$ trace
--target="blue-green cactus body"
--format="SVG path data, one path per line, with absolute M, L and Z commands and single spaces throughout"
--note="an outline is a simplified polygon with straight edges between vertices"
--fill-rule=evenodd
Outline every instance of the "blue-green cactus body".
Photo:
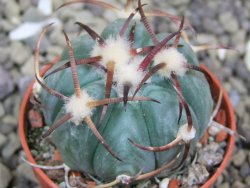
M 151 78 L 151 82 L 143 86 L 139 93 L 139 96 L 150 97 L 160 101 L 160 104 L 149 101 L 140 102 L 136 101 L 129 102 L 125 111 L 123 104 L 117 104 L 109 105 L 107 113 L 99 131 L 111 148 L 123 161 L 119 161 L 112 156 L 95 137 L 85 123 L 75 127 L 70 121 L 58 128 L 52 135 L 53 141 L 59 149 L 65 163 L 71 168 L 95 175 L 101 179 L 110 180 L 121 174 L 125 174 L 133 176 L 141 170 L 145 173 L 160 167 L 173 159 L 179 152 L 183 150 L 183 146 L 176 146 L 168 151 L 155 153 L 141 150 L 132 145 L 128 140 L 129 138 L 140 144 L 147 146 L 161 146 L 170 142 L 175 139 L 180 126 L 187 122 L 185 112 L 182 113 L 180 124 L 178 124 L 179 108 L 178 97 L 170 81 L 164 79 L 156 75 Z M 208 83 L 202 74 L 194 71 L 190 71 L 181 78 L 178 78 L 180 82 L 184 97 L 190 109 L 192 115 L 193 125 L 196 130 L 196 137 L 192 141 L 193 146 L 202 135 L 209 121 L 213 104 Z M 92 98 L 99 99 L 103 99 L 105 91 L 105 76 L 101 71 L 96 68 L 89 65 L 80 65 L 77 67 L 81 88 L 89 93 Z M 69 68 L 50 76 L 45 81 L 48 86 L 70 97 L 74 92 L 72 76 Z M 43 90 L 41 94 L 41 98 L 46 107 L 44 113 L 47 124 L 50 125 L 65 113 L 63 103 Z M 95 41 L 86 36 L 76 38 L 73 42 L 73 46 L 76 58 L 77 59 L 90 57 L 90 53 Z M 142 47 L 151 44 L 151 40 L 144 27 L 139 21 L 136 21 L 136 27 L 134 47 Z M 102 34 L 102 38 L 106 39 L 112 36 L 117 36 L 125 20 L 117 20 L 106 27 Z M 195 54 L 187 44 L 181 40 L 180 52 L 184 54 L 189 63 L 198 65 Z M 92 118 L 94 123 L 97 124 L 101 115 L 101 106 L 94 111 Z M 69 59 L 66 50 L 62 55 L 61 64 L 65 63 Z M 157 37 L 161 39 L 168 34 L 162 34 Z M 111 93 L 113 97 L 117 95 L 114 89 Z M 131 23 L 128 32 L 133 24 Z

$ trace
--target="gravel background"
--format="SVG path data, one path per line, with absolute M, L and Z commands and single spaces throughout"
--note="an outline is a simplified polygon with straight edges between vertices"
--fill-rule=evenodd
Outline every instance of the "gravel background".
M 229 94 L 237 115 L 237 124 L 239 133 L 246 137 L 247 141 L 245 142 L 238 140 L 234 155 L 228 168 L 216 182 L 215 187 L 222 188 L 241 188 L 250 187 L 250 152 L 249 148 L 250 144 L 250 73 L 246 65 L 250 66 L 250 0 L 180 0 L 170 1 L 155 0 L 148 3 L 154 6 L 160 5 L 161 9 L 177 15 L 185 15 L 191 22 L 198 33 L 198 37 L 194 39 L 195 43 L 223 44 L 233 46 L 238 49 L 238 53 L 232 51 L 228 52 L 212 50 L 200 53 L 200 60 L 206 63 L 217 75 L 222 82 Z M 49 18 L 37 10 L 37 0 L 0 0 L 0 188 L 13 187 L 23 188 L 32 187 L 36 187 L 36 181 L 29 166 L 21 162 L 19 157 L 22 152 L 17 132 L 18 117 L 20 102 L 23 94 L 27 86 L 33 78 L 33 51 L 37 35 L 24 40 L 10 40 L 9 35 L 11 31 L 24 22 L 37 22 Z M 71 37 L 75 36 L 79 30 L 73 25 L 74 21 L 80 21 L 88 24 L 99 33 L 105 25 L 116 17 L 109 11 L 104 11 L 99 8 L 79 4 L 76 6 L 70 6 L 51 16 L 59 18 L 62 22 L 64 27 Z M 62 26 L 55 26 L 46 36 L 42 44 L 41 53 L 41 62 L 47 62 L 51 60 L 60 53 L 65 44 L 63 35 L 61 34 Z M 155 21 L 156 30 L 166 30 L 170 31 L 174 26 L 164 19 L 159 19 Z M 109 0 L 107 1 L 122 7 L 125 0 Z M 53 9 L 59 6 L 63 1 L 57 0 L 53 0 Z

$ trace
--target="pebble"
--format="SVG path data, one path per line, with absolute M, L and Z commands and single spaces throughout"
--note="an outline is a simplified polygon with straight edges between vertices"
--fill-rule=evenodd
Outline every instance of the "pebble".
M 12 178 L 12 175 L 8 168 L 4 165 L 5 164 L 0 163 L 0 176 L 1 188 L 7 188 Z
M 35 73 L 33 68 L 34 64 L 34 58 L 32 57 L 30 57 L 24 64 L 21 68 L 21 71 L 23 75 L 33 76 L 31 77 L 33 77 Z
M 227 182 L 226 182 L 222 183 L 222 184 L 217 186 L 217 188 L 230 188 L 230 184 Z
M 26 75 L 28 76 L 24 76 L 19 79 L 18 84 L 18 88 L 19 92 L 23 95 L 26 90 L 31 83 L 33 79 L 33 77 L 31 76 Z
M 5 135 L 9 134 L 9 133 L 13 132 L 16 127 L 12 125 L 11 126 L 3 123 L 0 121 L 0 126 L 1 124 L 0 129 L 0 133 L 4 134 Z
M 0 46 L 0 58 L 1 56 L 0 60 L 0 64 L 5 64 L 9 58 L 9 54 L 10 52 L 9 48 L 3 47 Z
M 224 178 L 222 174 L 220 177 L 219 175 L 215 183 L 215 186 L 219 187 L 219 186 L 223 184 Z
M 12 156 L 21 146 L 20 141 L 18 135 L 14 133 L 10 133 L 10 135 L 8 137 L 8 142 L 5 147 L 4 147 L 2 151 L 2 155 L 4 158 L 8 158 Z
M 205 146 L 205 147 L 200 149 L 198 152 L 198 159 L 197 159 L 199 163 L 208 167 L 210 167 L 214 166 L 218 164 L 222 161 L 223 157 L 223 153 L 220 151 L 220 147 L 219 144 L 215 143 L 212 143 Z
M 233 12 L 223 12 L 223 13 L 219 15 L 219 20 L 222 26 L 225 30 L 226 31 L 230 33 L 234 33 L 238 31 L 239 27 L 239 25 L 237 19 L 234 17 L 236 16 L 231 13 Z
M 228 171 L 228 176 L 225 178 L 226 180 L 227 181 L 231 184 L 236 181 L 238 180 L 242 180 L 242 178 L 239 173 L 238 169 L 236 168 L 232 165 L 230 166 L 229 166 L 227 170 L 228 170 L 227 173 Z
M 22 21 L 25 22 L 37 22 L 42 21 L 47 17 L 41 13 L 36 7 L 30 6 L 25 12 L 22 18 Z
M 36 182 L 37 184 L 37 180 L 33 172 L 32 167 L 25 163 L 21 163 L 17 168 L 17 174 L 18 172 L 19 176 L 22 176 L 29 180 L 33 182 Z
M 239 104 L 240 100 L 240 96 L 239 92 L 235 90 L 231 90 L 229 93 L 230 100 L 233 106 L 234 107 L 235 107 Z
M 250 186 L 250 175 L 249 175 L 245 178 L 244 182 L 246 183 L 246 185 Z
M 4 99 L 7 96 L 14 91 L 14 84 L 12 79 L 9 73 L 5 71 L 0 67 L 0 73 L 1 77 L 0 82 L 0 100 Z
M 232 40 L 231 44 L 232 43 L 235 49 L 237 49 L 237 50 L 240 54 L 244 54 L 245 53 L 245 49 L 246 45 L 245 42 L 246 38 L 246 34 L 245 30 L 241 29 L 239 30 L 234 34 L 233 33 L 231 40 Z
M 250 176 L 250 165 L 246 160 L 240 168 L 240 176 L 244 178 L 246 178 L 249 174 Z
M 19 6 L 21 10 L 22 11 L 26 11 L 32 4 L 32 0 L 27 0 L 23 1 L 19 1 Z
M 182 182 L 184 187 L 189 187 L 194 185 L 201 184 L 205 182 L 209 176 L 209 174 L 205 166 L 199 164 L 195 164 L 191 166 L 188 169 L 188 176 L 183 178 Z
M 234 188 L 246 188 L 244 184 L 243 183 L 239 181 L 235 181 L 232 185 L 231 187 Z
M 240 79 L 234 78 L 236 77 L 231 77 L 229 80 L 229 81 L 233 88 L 237 90 L 240 94 L 243 94 L 241 95 L 247 94 L 248 90 L 247 92 L 247 89 L 243 83 L 244 82 Z
M 3 120 L 2 118 L 3 123 L 8 125 L 11 126 L 17 126 L 18 122 L 17 118 L 9 114 L 5 116 L 4 116 Z
M 246 51 L 244 59 L 246 67 L 247 67 L 248 71 L 250 71 L 250 40 L 249 40 L 246 45 Z
M 49 39 L 52 45 L 57 45 L 61 47 L 65 47 L 66 45 L 65 39 L 61 30 L 61 28 L 54 28 L 51 32 L 49 36 Z
M 243 164 L 246 158 L 247 157 L 245 152 L 243 152 L 245 151 L 240 149 L 237 153 L 233 156 L 232 161 L 234 165 L 234 166 L 239 167 L 241 167 Z
M 60 56 L 63 50 L 61 47 L 55 46 L 51 46 L 49 47 L 48 48 L 48 52 L 47 57 L 48 59 L 52 59 L 56 57 Z
M 5 48 L 8 47 L 10 41 L 8 37 L 7 38 L 5 33 L 0 33 L 0 46 Z
M 28 38 L 25 40 L 25 44 L 30 48 L 28 49 L 32 49 L 33 52 L 36 46 L 36 43 L 38 39 L 38 36 L 39 34 L 36 35 L 32 36 Z M 50 44 L 50 42 L 47 36 L 47 33 L 43 38 L 41 42 L 39 52 L 40 50 L 40 54 L 43 53 L 47 52 L 47 49 Z M 33 57 L 34 54 L 33 53 L 28 57 Z
M 1 133 L 0 134 L 0 148 L 4 145 L 7 139 L 5 135 Z
M 4 116 L 5 115 L 5 111 L 2 103 L 0 101 L 0 118 Z
M 21 65 L 31 56 L 32 56 L 31 50 L 25 46 L 20 42 L 14 42 L 12 43 L 10 49 L 11 47 L 10 59 L 15 63 L 20 66 Z
M 5 15 L 10 21 L 14 21 L 15 18 L 19 17 L 20 9 L 19 5 L 15 2 L 17 1 L 11 0 L 7 0 L 9 1 L 6 1 L 4 12 L 5 12 Z

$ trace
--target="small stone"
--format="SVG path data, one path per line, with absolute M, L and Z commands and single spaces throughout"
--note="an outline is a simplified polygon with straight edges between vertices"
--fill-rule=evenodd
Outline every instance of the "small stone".
M 14 21 L 12 20 L 19 16 L 20 10 L 19 5 L 15 2 L 17 1 L 10 0 L 12 1 L 6 1 L 5 7 L 4 12 L 5 10 L 5 15 L 9 20 Z
M 3 121 L 2 123 L 0 120 L 0 133 L 4 134 L 5 135 L 6 135 L 13 131 L 16 127 L 16 125 L 14 124 L 8 124 Z M 5 120 L 5 117 L 4 118 Z
M 5 98 L 7 96 L 14 91 L 14 84 L 12 79 L 10 75 L 10 74 L 5 71 L 0 67 L 0 73 L 1 77 L 0 82 L 0 100 Z
M 88 25 L 94 22 L 95 21 L 91 18 L 93 18 L 93 14 L 88 10 L 84 10 L 86 11 L 82 11 L 78 13 L 75 15 L 75 19 L 73 20 L 80 22 L 82 22 L 82 20 L 85 20 L 84 24 Z M 107 11 L 110 12 L 112 11 Z M 103 17 L 105 16 L 104 14 Z M 115 18 L 114 16 L 113 18 Z
M 249 72 L 250 70 L 250 39 L 246 44 L 246 50 L 244 59 L 246 66 Z
M 225 30 L 226 31 L 230 33 L 234 33 L 238 31 L 239 27 L 239 26 L 238 22 L 236 18 L 232 13 L 233 12 L 225 12 L 219 15 L 219 20 L 222 25 L 222 26 Z
M 5 110 L 2 103 L 0 101 L 0 118 L 4 116 L 5 114 Z
M 13 62 L 19 65 L 25 64 L 24 63 L 28 58 L 32 56 L 31 50 L 24 45 L 20 42 L 13 42 L 11 45 L 11 50 L 10 57 Z
M 17 168 L 17 174 L 18 172 L 19 176 L 22 176 L 29 180 L 33 182 L 36 182 L 37 184 L 37 180 L 33 172 L 32 167 L 25 163 L 21 163 Z
M 61 28 L 56 28 L 52 30 L 50 36 L 49 34 L 49 39 L 51 43 L 51 44 L 56 45 L 58 45 L 62 47 L 65 47 L 66 45 L 65 39 L 62 33 Z
M 3 148 L 2 152 L 2 156 L 5 158 L 8 158 L 12 156 L 21 146 L 19 138 L 15 133 L 10 133 L 10 135 L 8 137 L 8 141 L 7 145 Z
M 230 100 L 232 103 L 233 107 L 235 107 L 239 104 L 240 100 L 240 95 L 238 91 L 234 90 L 230 90 L 229 94 Z
M 6 166 L 1 163 L 0 164 L 0 176 L 1 188 L 7 188 L 12 178 L 12 175 L 10 171 Z
M 8 125 L 9 126 L 17 126 L 18 122 L 18 121 L 14 116 L 7 114 L 9 115 L 4 116 L 3 120 L 2 118 L 3 123 Z
M 30 57 L 21 68 L 21 71 L 23 75 L 34 76 L 35 74 L 34 69 L 30 67 L 33 67 L 34 65 L 34 58 L 32 57 Z
M 31 83 L 33 79 L 33 77 L 26 75 L 28 76 L 21 77 L 19 81 L 18 82 L 18 89 L 21 94 L 23 94 Z
M 234 44 L 234 48 L 236 48 L 240 54 L 244 54 L 245 52 L 245 48 L 246 34 L 245 30 L 241 29 L 242 30 L 238 30 L 232 37 L 232 44 Z
M 9 52 L 10 52 L 9 48 L 4 47 L 0 47 L 0 58 L 1 56 L 0 60 L 0 64 L 2 64 L 6 63 L 9 58 Z
M 5 113 L 8 114 L 8 115 L 4 117 L 3 121 L 5 122 L 3 123 L 15 125 L 18 123 L 17 118 L 19 116 L 14 116 L 14 114 L 15 110 L 19 110 L 20 109 L 14 109 L 16 108 L 20 108 L 15 106 L 20 104 L 20 97 L 16 93 L 12 95 L 9 95 L 7 99 L 4 101 L 3 106 L 4 104 Z
M 245 178 L 244 182 L 246 183 L 246 185 L 250 186 L 250 175 L 249 175 Z
M 241 182 L 242 178 L 239 173 L 239 170 L 235 167 L 232 165 L 230 165 L 227 170 L 228 174 L 228 177 L 227 178 L 229 179 L 225 180 L 231 183 L 229 184 L 231 184 L 236 181 L 239 180 L 240 180 Z
M 230 80 L 229 80 L 233 87 L 235 89 L 241 94 L 245 94 L 247 93 L 247 89 L 241 79 L 235 78 L 236 77 L 231 77 Z
M 243 183 L 239 181 L 235 181 L 231 187 L 234 188 L 246 188 L 244 184 Z
M 51 46 L 47 48 L 49 49 L 48 50 L 47 59 L 52 59 L 56 57 L 59 57 L 61 54 L 63 50 L 62 47 L 55 46 Z
M 197 43 L 200 44 L 216 44 L 217 42 L 217 40 L 214 35 L 204 34 L 202 34 L 202 33 L 198 35 L 197 39 Z
M 26 10 L 22 18 L 23 22 L 35 22 L 44 21 L 46 17 L 47 16 L 45 16 L 35 7 L 32 6 L 28 8 L 27 11 Z
M 221 160 L 222 162 L 224 152 L 220 150 L 220 147 L 218 143 L 213 143 L 213 142 L 209 144 L 205 146 L 205 147 L 198 151 L 198 159 L 197 159 L 199 163 L 208 167 L 211 167 L 220 164 Z
M 32 0 L 27 0 L 23 1 L 19 1 L 19 6 L 22 11 L 24 11 L 29 8 L 32 4 Z
M 170 5 L 176 6 L 180 6 L 184 4 L 187 4 L 191 1 L 189 0 L 174 0 L 176 1 L 172 1 L 168 2 L 172 4 Z
M 5 135 L 1 133 L 0 134 L 0 148 L 4 145 L 7 139 Z
M 244 162 L 244 163 L 240 168 L 240 176 L 244 178 L 246 178 L 249 174 L 250 176 L 250 164 L 248 162 Z
M 15 67 L 11 67 L 13 68 L 9 69 L 9 73 L 10 73 L 13 79 L 15 85 L 17 85 L 18 82 L 22 76 L 21 72 L 20 72 L 19 68 Z
M 227 182 L 226 182 L 222 183 L 222 184 L 217 186 L 217 188 L 230 188 L 230 184 Z
M 220 175 L 217 179 L 215 183 L 215 187 L 216 185 L 217 187 L 222 184 L 224 180 L 223 175 Z
M 182 181 L 184 181 L 181 183 L 185 186 L 183 187 L 188 187 L 199 184 L 202 184 L 208 179 L 209 175 L 209 174 L 205 166 L 198 164 L 194 164 L 188 168 L 188 173 L 187 177 L 184 177 Z
M 25 39 L 25 43 L 30 49 L 34 50 L 36 46 L 37 38 L 38 40 L 38 35 L 33 35 L 35 36 L 32 36 L 28 38 Z M 40 50 L 40 54 L 43 53 L 47 52 L 47 49 L 50 45 L 50 40 L 49 42 L 48 38 L 46 34 L 43 38 L 43 40 L 41 42 L 39 52 Z M 28 56 L 31 57 L 33 57 L 33 53 L 32 56 Z
M 219 34 L 223 34 L 223 32 L 224 32 L 222 27 L 220 27 L 220 23 L 217 20 L 209 18 L 204 18 L 203 24 L 204 30 L 208 32 L 209 33 L 213 33 L 219 35 Z
M 241 149 L 233 156 L 232 161 L 234 165 L 234 166 L 238 167 L 242 166 L 244 162 L 246 159 L 246 153 L 242 150 Z
M 0 23 L 0 29 L 1 27 L 0 31 L 2 30 L 6 32 L 10 32 L 12 30 L 16 28 L 16 24 L 14 24 L 8 21 L 9 20 L 2 19 Z M 7 37 L 5 33 L 0 33 L 0 46 L 4 46 L 8 45 L 10 40 L 9 37 Z

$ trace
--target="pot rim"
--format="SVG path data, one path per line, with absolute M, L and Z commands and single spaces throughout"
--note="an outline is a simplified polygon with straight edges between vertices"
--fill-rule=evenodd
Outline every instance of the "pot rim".
M 21 142 L 21 144 L 23 148 L 28 160 L 32 163 L 36 164 L 36 162 L 32 155 L 27 142 L 26 133 L 25 127 L 27 114 L 27 110 L 29 106 L 29 98 L 33 88 L 34 80 L 30 85 L 26 91 L 22 101 L 19 116 L 19 135 Z M 211 187 L 218 177 L 218 176 L 222 174 L 223 170 L 226 168 L 234 149 L 235 141 L 235 137 L 232 135 L 228 135 L 228 142 L 226 150 L 224 154 L 223 160 L 220 165 L 216 170 L 215 173 L 199 188 L 207 188 Z M 234 111 L 228 95 L 224 88 L 222 88 L 223 92 L 223 101 L 227 116 L 228 127 L 234 131 L 236 131 L 236 121 Z M 33 167 L 33 170 L 35 174 L 39 180 L 40 181 L 47 182 L 44 184 L 48 186 L 51 188 L 59 188 L 57 184 L 56 184 L 46 175 L 44 171 L 38 168 Z M 203 64 L 200 64 L 203 70 L 204 70 L 211 76 L 214 86 L 218 91 L 220 87 L 220 82 L 216 76 Z M 55 58 L 50 65 L 45 66 L 41 73 L 42 75 L 44 74 L 51 68 L 52 64 L 53 64 L 59 60 L 59 58 Z

